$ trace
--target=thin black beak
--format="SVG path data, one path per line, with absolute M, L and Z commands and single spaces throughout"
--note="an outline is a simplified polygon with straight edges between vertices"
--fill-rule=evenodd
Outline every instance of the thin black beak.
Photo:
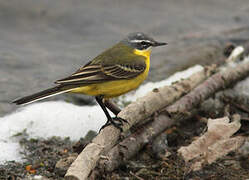
M 154 47 L 159 46 L 167 45 L 169 43 L 161 42 L 156 42 L 156 40 L 152 46 Z

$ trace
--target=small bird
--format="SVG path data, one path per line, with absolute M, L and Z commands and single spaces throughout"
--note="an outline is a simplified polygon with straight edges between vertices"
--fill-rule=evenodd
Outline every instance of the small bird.
M 13 101 L 16 105 L 26 104 L 63 93 L 77 93 L 95 96 L 96 101 L 101 107 L 107 118 L 107 122 L 101 129 L 106 126 L 111 124 L 118 128 L 122 131 L 121 125 L 127 121 L 116 116 L 112 118 L 108 112 L 107 108 L 113 112 L 114 111 L 105 105 L 104 101 L 109 99 L 126 93 L 137 88 L 146 78 L 148 74 L 150 66 L 150 58 L 151 48 L 159 46 L 166 45 L 167 43 L 155 41 L 154 39 L 141 32 L 135 32 L 137 33 L 132 33 L 115 45 L 102 53 L 82 67 L 70 76 L 56 81 L 57 86 L 45 90 Z

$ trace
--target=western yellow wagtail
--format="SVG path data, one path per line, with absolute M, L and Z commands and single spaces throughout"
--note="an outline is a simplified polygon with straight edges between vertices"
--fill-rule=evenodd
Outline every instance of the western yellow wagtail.
M 66 78 L 56 81 L 57 86 L 13 101 L 16 105 L 26 104 L 56 95 L 68 92 L 73 93 L 78 93 L 95 96 L 97 102 L 101 107 L 107 118 L 107 122 L 102 128 L 107 125 L 112 124 L 121 130 L 122 121 L 127 122 L 127 121 L 121 118 L 117 117 L 112 118 L 108 112 L 106 106 L 103 102 L 103 100 L 119 96 L 136 88 L 145 80 L 148 74 L 150 65 L 150 59 L 151 47 L 166 45 L 168 43 L 158 42 L 145 34 L 140 32 L 129 34 L 127 37 L 115 45 L 102 53 L 82 67 L 70 76 Z

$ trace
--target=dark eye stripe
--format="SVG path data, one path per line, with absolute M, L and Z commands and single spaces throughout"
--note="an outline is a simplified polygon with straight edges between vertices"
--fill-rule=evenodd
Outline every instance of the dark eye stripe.
M 150 42 L 142 41 L 141 44 L 144 45 L 150 46 L 152 44 Z

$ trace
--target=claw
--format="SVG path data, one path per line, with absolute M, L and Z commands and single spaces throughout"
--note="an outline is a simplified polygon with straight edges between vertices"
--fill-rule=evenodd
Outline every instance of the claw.
M 124 125 L 123 124 L 123 122 L 124 122 L 129 124 L 130 123 L 126 120 L 122 118 L 115 116 L 117 117 L 112 118 L 112 120 L 120 122 L 120 124 Z
M 122 132 L 123 132 L 123 130 L 121 126 L 124 124 L 121 123 L 119 124 L 113 121 L 110 123 Z
M 128 121 L 122 118 L 118 117 L 113 117 L 115 118 L 108 119 L 108 120 L 105 125 L 104 125 L 100 128 L 99 132 L 104 128 L 110 125 L 112 125 L 119 129 L 122 133 L 123 131 L 123 130 L 121 126 L 125 123 L 123 122 L 128 123 Z
M 99 132 L 99 134 L 101 130 L 106 127 L 112 124 L 110 123 L 112 122 L 108 121 L 100 128 Z

